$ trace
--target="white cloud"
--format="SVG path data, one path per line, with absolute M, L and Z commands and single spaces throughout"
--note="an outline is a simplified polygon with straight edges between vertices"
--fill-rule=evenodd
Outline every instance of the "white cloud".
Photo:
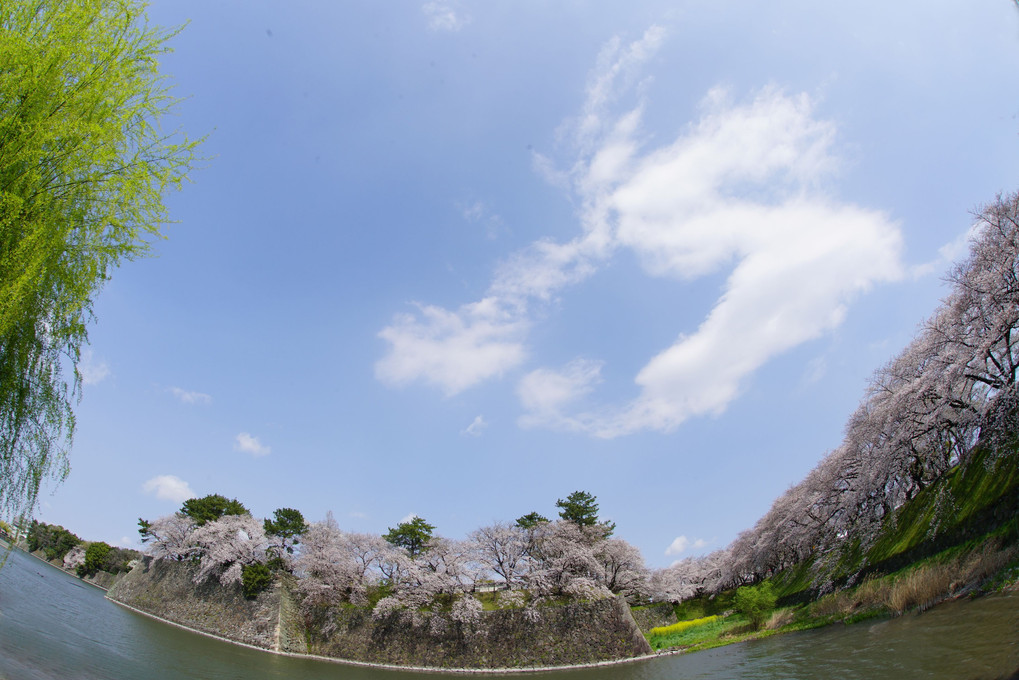
M 261 457 L 271 454 L 271 448 L 262 444 L 258 438 L 246 432 L 242 432 L 236 436 L 234 446 L 235 451 L 247 453 L 255 457 Z
M 677 555 L 685 552 L 689 545 L 689 541 L 685 535 L 682 535 L 675 538 L 665 552 L 665 555 L 669 556 L 673 555 Z
M 469 436 L 478 437 L 482 434 L 485 428 L 487 428 L 488 424 L 484 419 L 482 415 L 478 415 L 471 423 L 468 427 L 461 431 L 461 434 Z
M 670 546 L 666 549 L 664 554 L 667 556 L 679 555 L 690 549 L 697 550 L 704 548 L 708 545 L 708 541 L 699 538 L 692 541 L 684 535 L 680 535 L 674 539 Z
M 77 369 L 84 385 L 92 385 L 100 383 L 109 376 L 111 372 L 108 364 L 104 361 L 95 358 L 91 349 L 87 348 L 81 352 L 80 360 L 77 365 Z
M 390 342 L 390 351 L 376 366 L 376 376 L 392 385 L 421 379 L 453 394 L 519 366 L 525 360 L 524 343 L 535 318 L 566 287 L 581 283 L 622 250 L 637 254 L 647 276 L 686 280 L 728 272 L 724 292 L 696 329 L 683 333 L 647 361 L 634 380 L 638 394 L 628 403 L 586 410 L 579 401 L 599 380 L 600 362 L 579 359 L 560 372 L 541 367 L 520 380 L 517 391 L 524 410 L 520 425 L 584 431 L 605 438 L 646 430 L 672 431 L 688 418 L 722 413 L 743 390 L 750 376 L 771 359 L 840 326 L 854 298 L 874 285 L 903 277 L 901 230 L 885 214 L 838 201 L 821 187 L 839 166 L 834 123 L 817 118 L 812 97 L 766 87 L 743 102 L 734 102 L 724 88 L 711 89 L 702 101 L 700 117 L 671 142 L 652 148 L 640 136 L 643 104 L 613 116 L 612 109 L 620 93 L 639 81 L 639 70 L 663 41 L 663 30 L 654 26 L 628 47 L 615 40 L 605 48 L 590 78 L 581 114 L 560 130 L 580 154 L 568 171 L 556 171 L 548 157 L 534 156 L 539 172 L 559 185 L 568 184 L 580 203 L 581 234 L 563 243 L 542 239 L 507 258 L 496 270 L 485 298 L 456 312 L 421 306 L 419 316 L 400 316 L 379 335 Z
M 656 355 L 635 378 L 642 395 L 613 422 L 598 428 L 598 434 L 607 437 L 647 428 L 669 431 L 691 416 L 721 413 L 740 392 L 744 380 L 771 358 L 837 327 L 843 321 L 850 299 L 876 282 L 898 279 L 902 272 L 898 257 L 901 245 L 899 231 L 880 216 L 851 208 L 797 202 L 776 208 L 759 208 L 745 225 L 748 242 L 756 235 L 760 241 L 749 248 L 728 279 L 725 293 L 693 335 L 679 337 L 675 344 Z
M 174 395 L 178 400 L 185 404 L 198 404 L 207 405 L 212 402 L 212 397 L 207 394 L 195 391 L 188 391 L 178 387 L 170 387 L 167 391 Z
M 142 488 L 145 493 L 155 495 L 157 499 L 171 501 L 175 503 L 180 503 L 196 496 L 187 482 L 174 475 L 159 475 L 143 483 Z
M 408 523 L 412 521 L 419 516 L 415 513 L 410 513 L 402 518 L 399 523 L 401 524 Z
M 629 405 L 565 417 L 601 437 L 614 437 L 645 429 L 671 431 L 689 417 L 719 414 L 741 393 L 745 380 L 772 357 L 834 329 L 842 322 L 852 298 L 876 283 L 901 278 L 901 232 L 881 213 L 835 202 L 815 189 L 816 182 L 838 165 L 830 149 L 835 133 L 831 124 L 814 120 L 812 102 L 806 95 L 790 96 L 768 87 L 745 104 L 732 104 L 723 90 L 712 90 L 703 102 L 704 117 L 670 145 L 648 152 L 641 158 L 595 164 L 607 150 L 627 147 L 617 139 L 607 141 L 578 181 L 589 205 L 602 206 L 597 219 L 611 219 L 616 244 L 640 254 L 645 270 L 650 276 L 691 279 L 731 268 L 724 293 L 694 333 L 680 335 L 674 344 L 653 357 L 635 377 L 640 394 Z
M 460 3 L 453 0 L 434 0 L 424 4 L 421 9 L 428 19 L 428 25 L 431 30 L 457 32 L 470 23 L 470 17 L 459 8 Z
M 390 351 L 375 364 L 375 376 L 390 386 L 400 386 L 419 380 L 438 386 L 450 396 L 519 365 L 527 355 L 522 342 L 527 323 L 503 307 L 494 297 L 479 302 L 467 305 L 454 312 L 435 306 L 418 306 L 418 314 L 401 314 L 396 316 L 392 324 L 381 331 L 378 336 L 390 342 Z

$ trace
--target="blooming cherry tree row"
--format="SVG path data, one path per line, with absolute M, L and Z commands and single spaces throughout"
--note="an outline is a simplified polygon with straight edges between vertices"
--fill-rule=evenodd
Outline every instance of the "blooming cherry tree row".
M 1000 442 L 1019 431 L 1019 394 L 1015 380 L 1019 371 L 1019 193 L 1000 196 L 977 216 L 969 256 L 950 271 L 951 293 L 902 352 L 874 374 L 858 409 L 849 418 L 842 443 L 825 457 L 805 479 L 778 498 L 764 517 L 727 547 L 706 557 L 686 560 L 654 576 L 654 591 L 673 600 L 756 581 L 812 557 L 835 564 L 851 538 L 868 547 L 894 511 L 958 465 L 967 463 L 975 446 L 980 443 L 991 457 L 1016 454 Z
M 332 516 L 309 525 L 287 521 L 287 540 L 273 533 L 285 524 L 273 520 L 257 521 L 238 502 L 239 514 L 222 514 L 227 504 L 196 503 L 205 510 L 199 522 L 190 508 L 151 522 L 141 521 L 143 538 L 153 559 L 196 562 L 195 583 L 216 579 L 225 586 L 241 581 L 245 568 L 267 563 L 296 577 L 296 588 L 307 616 L 338 606 L 371 606 L 376 617 L 401 609 L 415 610 L 445 603 L 456 620 L 473 621 L 482 609 L 476 593 L 493 590 L 500 606 L 514 608 L 549 601 L 592 600 L 619 594 L 637 600 L 650 595 L 651 576 L 638 549 L 619 538 L 610 538 L 612 523 L 581 523 L 564 519 L 549 521 L 526 516 L 516 523 L 500 522 L 477 529 L 461 541 L 431 534 L 431 526 L 416 517 L 414 527 L 427 530 L 413 542 L 389 539 L 406 535 L 402 525 L 385 536 L 343 531 Z M 277 517 L 299 514 L 277 512 Z

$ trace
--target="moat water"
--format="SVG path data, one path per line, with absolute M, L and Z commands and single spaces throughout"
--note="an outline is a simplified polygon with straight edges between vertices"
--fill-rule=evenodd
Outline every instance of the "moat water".
M 14 550 L 0 574 L 0 680 L 113 680 L 143 678 L 147 680 L 251 680 L 280 679 L 401 680 L 465 676 L 376 669 L 275 655 L 227 643 L 177 628 L 121 608 L 104 598 L 104 592 L 27 555 Z M 598 668 L 532 673 L 520 677 L 566 680 L 809 679 L 861 678 L 901 680 L 927 678 L 961 680 L 1009 677 L 1019 669 L 1019 595 L 1011 594 L 943 604 L 923 614 L 778 636 L 692 654 L 658 657 L 626 664 Z

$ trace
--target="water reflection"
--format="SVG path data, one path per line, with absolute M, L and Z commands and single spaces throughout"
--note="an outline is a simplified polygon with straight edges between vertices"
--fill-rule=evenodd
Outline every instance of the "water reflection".
M 103 592 L 17 551 L 0 572 L 0 680 L 49 680 L 53 679 L 114 680 L 121 678 L 231 680 L 305 679 L 310 680 L 400 680 L 465 676 L 382 670 L 273 655 L 233 645 L 164 624 L 116 606 L 104 598 Z M 687 655 L 661 657 L 618 666 L 512 676 L 556 680 L 650 680 L 835 678 L 956 679 L 1004 677 L 1019 668 L 1019 594 L 945 604 L 923 615 L 787 635 Z

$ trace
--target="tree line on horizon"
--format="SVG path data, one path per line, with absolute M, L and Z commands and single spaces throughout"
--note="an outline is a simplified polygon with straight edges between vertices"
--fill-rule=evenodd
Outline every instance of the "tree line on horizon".
M 92 577 L 98 572 L 102 571 L 113 574 L 129 571 L 133 566 L 134 562 L 142 556 L 140 552 L 132 549 L 112 546 L 102 541 L 85 541 L 62 526 L 32 520 L 24 533 L 24 544 L 29 552 L 39 554 L 51 563 L 58 563 L 64 570 L 72 572 L 82 578 Z M 18 531 L 0 520 L 0 534 L 13 542 L 18 538 Z

